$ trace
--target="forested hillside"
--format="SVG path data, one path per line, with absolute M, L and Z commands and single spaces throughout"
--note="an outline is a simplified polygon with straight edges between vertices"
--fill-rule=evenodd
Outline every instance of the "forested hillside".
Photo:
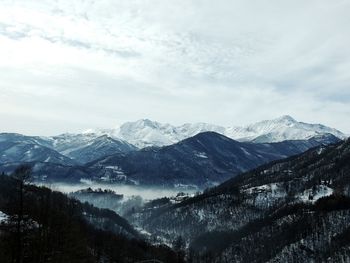
M 149 259 L 156 259 L 166 262 L 182 262 L 181 255 L 174 252 L 166 246 L 153 246 L 145 242 L 139 234 L 126 220 L 109 210 L 96 208 L 86 203 L 84 204 L 61 193 L 52 191 L 48 189 L 27 184 L 30 172 L 27 167 L 20 167 L 12 176 L 0 175 L 0 209 L 2 216 L 0 227 L 0 262 L 31 262 L 36 263 L 47 262 L 134 262 Z
M 330 262 L 348 262 L 350 258 L 350 140 L 327 147 L 316 148 L 298 156 L 264 165 L 250 172 L 241 175 L 215 188 L 209 190 L 202 194 L 178 204 L 173 205 L 168 202 L 152 209 L 146 208 L 133 215 L 133 220 L 148 230 L 161 240 L 171 240 L 179 238 L 190 248 L 190 262 Z

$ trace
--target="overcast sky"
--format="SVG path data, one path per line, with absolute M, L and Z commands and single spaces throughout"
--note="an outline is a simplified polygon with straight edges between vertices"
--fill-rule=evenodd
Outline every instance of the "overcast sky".
M 68 131 L 74 132 L 97 127 L 111 128 L 125 121 L 132 121 L 143 118 L 176 124 L 188 122 L 206 122 L 228 126 L 239 125 L 288 114 L 301 121 L 326 124 L 350 134 L 350 0 L 258 0 L 254 1 L 240 0 L 54 0 L 0 0 L 0 131 L 42 135 L 51 135 Z

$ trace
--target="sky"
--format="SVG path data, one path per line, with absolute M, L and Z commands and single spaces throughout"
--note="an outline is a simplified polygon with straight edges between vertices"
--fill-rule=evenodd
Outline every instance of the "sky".
M 32 135 L 51 135 L 67 132 L 78 132 L 91 128 L 112 128 L 124 122 L 145 118 L 177 125 L 189 122 L 205 122 L 227 126 L 237 126 L 289 114 L 299 121 L 325 124 L 350 134 L 350 15 L 350 0 L 214 0 L 21 0 L 0 0 L 0 132 L 16 132 Z

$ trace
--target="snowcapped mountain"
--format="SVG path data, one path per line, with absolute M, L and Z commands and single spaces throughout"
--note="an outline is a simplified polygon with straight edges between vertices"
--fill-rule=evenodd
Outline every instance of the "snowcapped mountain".
M 149 147 L 139 150 L 135 147 L 122 141 L 114 139 L 106 135 L 95 138 L 95 134 L 90 133 L 79 135 L 67 134 L 40 140 L 36 138 L 26 136 L 9 134 L 0 136 L 0 172 L 10 173 L 22 162 L 30 163 L 33 168 L 33 175 L 36 180 L 73 182 L 77 182 L 81 179 L 85 179 L 108 182 L 149 185 L 166 185 L 171 187 L 179 185 L 191 185 L 201 187 L 219 183 L 240 173 L 254 168 L 259 165 L 270 161 L 283 158 L 303 152 L 313 147 L 330 144 L 337 142 L 338 138 L 330 134 L 314 137 L 308 140 L 294 140 L 275 143 L 263 143 L 239 142 L 214 132 L 204 132 L 171 145 L 163 147 Z M 51 145 L 52 149 L 41 144 Z M 65 153 L 65 155 L 60 154 L 58 150 Z
M 174 143 L 180 140 L 179 135 L 176 131 L 174 126 L 167 124 L 162 124 L 158 122 L 148 120 L 147 118 L 143 120 L 139 120 L 135 122 L 127 122 L 120 126 L 119 132 L 115 133 L 117 136 L 140 148 L 143 148 L 149 146 L 160 146 L 169 145 Z
M 114 130 L 115 131 L 109 135 L 114 136 L 122 139 L 127 141 L 132 144 L 140 148 L 144 148 L 150 146 L 164 146 L 173 144 L 185 139 L 192 137 L 198 134 L 203 132 L 212 131 L 223 134 L 225 130 L 223 127 L 218 126 L 204 123 L 186 124 L 177 127 L 170 124 L 164 124 L 146 119 L 142 119 L 135 122 L 129 122 L 125 123 L 118 128 Z
M 145 119 L 139 120 L 135 122 L 127 122 L 114 129 L 89 130 L 79 134 L 70 134 L 68 133 L 50 137 L 28 136 L 18 134 L 2 133 L 0 137 L 0 149 L 1 153 L 0 160 L 1 163 L 21 162 L 30 162 L 34 161 L 55 163 L 67 165 L 73 165 L 76 163 L 84 164 L 104 157 L 110 155 L 134 151 L 138 148 L 169 146 L 204 132 L 215 132 L 240 142 L 267 143 L 279 142 L 287 140 L 305 140 L 321 138 L 321 143 L 325 143 L 325 139 L 329 134 L 341 139 L 347 138 L 344 134 L 337 130 L 320 124 L 310 124 L 296 121 L 291 116 L 283 116 L 276 119 L 263 121 L 243 127 L 226 127 L 204 123 L 189 123 L 178 126 L 174 126 L 170 124 L 165 124 Z
M 306 140 L 316 136 L 330 134 L 342 139 L 346 138 L 345 134 L 335 129 L 319 124 L 310 124 L 297 121 L 289 116 L 282 116 L 272 120 L 266 120 L 262 121 L 242 127 L 226 127 L 204 123 L 189 123 L 178 126 L 174 126 L 170 124 L 165 124 L 145 119 L 140 120 L 133 122 L 128 122 L 115 129 L 90 131 L 91 133 L 101 135 L 106 134 L 114 138 L 118 138 L 126 141 L 140 148 L 144 148 L 150 146 L 164 146 L 173 144 L 185 139 L 192 137 L 200 133 L 210 131 L 219 133 L 233 139 L 240 141 L 249 141 L 262 143 L 269 142 L 280 142 L 286 140 Z
M 137 149 L 136 147 L 122 140 L 115 137 L 113 138 L 108 135 L 114 131 L 108 130 L 101 130 L 97 132 L 86 131 L 80 134 L 72 134 L 68 133 L 46 138 L 48 147 L 52 148 L 61 154 L 75 160 L 80 163 L 86 163 L 99 158 L 109 155 L 119 153 L 129 152 Z
M 68 156 L 70 153 L 80 148 L 84 147 L 91 141 L 97 138 L 98 136 L 97 134 L 91 133 L 86 133 L 76 134 L 67 133 L 56 136 L 50 137 L 49 136 L 48 140 L 50 147 L 63 154 Z
M 119 140 L 111 138 L 107 135 L 103 135 L 93 139 L 80 146 L 73 149 L 69 149 L 67 156 L 82 163 L 87 163 L 100 158 L 110 155 L 118 153 L 125 153 L 136 150 L 138 149 L 136 147 L 124 141 Z
M 39 137 L 31 137 L 18 134 L 2 133 L 0 135 L 0 163 L 30 162 L 36 161 L 45 162 L 49 162 L 58 164 L 73 165 L 77 163 L 69 158 L 50 148 L 49 141 Z
M 50 137 L 27 136 L 13 133 L 2 133 L 0 136 L 0 163 L 33 162 L 43 162 L 60 164 L 65 165 L 73 165 L 86 163 L 112 154 L 129 152 L 137 149 L 136 147 L 122 140 L 112 138 L 106 135 L 101 135 L 97 133 L 66 134 Z
M 328 134 L 332 134 L 337 137 L 341 139 L 345 139 L 347 137 L 343 133 L 335 129 L 319 124 L 310 124 L 296 121 L 296 120 L 289 116 L 286 115 L 272 120 L 266 120 L 240 128 L 228 128 L 225 134 L 229 137 L 243 141 L 264 142 L 277 142 L 287 140 L 299 140 L 308 139 L 320 135 Z

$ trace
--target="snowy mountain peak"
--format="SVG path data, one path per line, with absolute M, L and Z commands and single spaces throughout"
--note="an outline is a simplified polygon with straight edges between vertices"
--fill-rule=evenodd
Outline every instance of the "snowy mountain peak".
M 129 124 L 136 124 L 137 126 L 146 127 L 157 128 L 161 126 L 161 124 L 155 121 L 152 121 L 148 119 L 141 119 L 135 122 L 136 123 L 129 122 Z
M 299 122 L 289 115 L 284 115 L 271 120 L 265 120 L 241 127 L 237 126 L 225 127 L 201 122 L 197 123 L 188 123 L 178 126 L 174 126 L 167 123 L 162 123 L 148 119 L 142 119 L 132 122 L 127 122 L 114 129 L 108 129 L 88 130 L 83 133 L 83 137 L 94 138 L 104 135 L 107 135 L 113 139 L 125 141 L 140 148 L 152 146 L 163 146 L 172 144 L 193 136 L 200 133 L 210 131 L 219 133 L 236 140 L 240 141 L 265 142 L 278 142 L 286 140 L 304 140 L 316 136 L 323 136 L 331 134 L 341 139 L 347 138 L 344 134 L 337 130 L 320 124 L 311 124 Z
M 267 120 L 259 122 L 249 125 L 245 127 L 237 133 L 232 133 L 230 137 L 235 138 L 241 140 L 251 140 L 255 142 L 277 142 L 285 140 L 296 140 L 309 139 L 314 136 L 331 134 L 341 139 L 347 138 L 344 134 L 337 130 L 320 124 L 311 124 L 297 121 L 293 118 L 287 115 L 271 120 Z
M 117 129 L 115 133 L 116 137 L 120 138 L 140 148 L 143 148 L 149 146 L 159 146 L 168 145 L 179 141 L 173 126 L 169 124 L 164 124 L 146 119 L 142 119 L 134 122 L 127 122 L 123 124 Z
M 283 115 L 283 116 L 270 120 L 265 120 L 261 121 L 245 126 L 245 128 L 250 129 L 261 129 L 259 130 L 269 129 L 269 127 L 275 128 L 285 126 L 290 127 L 299 122 L 295 120 L 295 119 L 288 115 Z
M 113 132 L 115 136 L 135 145 L 140 148 L 151 146 L 162 146 L 172 144 L 195 135 L 202 132 L 212 131 L 219 133 L 236 140 L 242 141 L 265 142 L 278 142 L 286 140 L 301 140 L 308 139 L 315 136 L 322 135 L 331 134 L 343 140 L 346 136 L 338 130 L 318 124 L 311 124 L 299 122 L 289 115 L 284 115 L 274 119 L 262 121 L 242 127 L 226 127 L 205 123 L 187 123 L 179 126 L 175 126 L 168 124 L 164 124 L 147 119 L 143 119 L 133 122 L 128 122 L 120 126 L 118 131 Z
M 285 115 L 281 116 L 275 119 L 275 121 L 284 122 L 291 122 L 289 123 L 297 122 L 294 118 L 289 115 Z

